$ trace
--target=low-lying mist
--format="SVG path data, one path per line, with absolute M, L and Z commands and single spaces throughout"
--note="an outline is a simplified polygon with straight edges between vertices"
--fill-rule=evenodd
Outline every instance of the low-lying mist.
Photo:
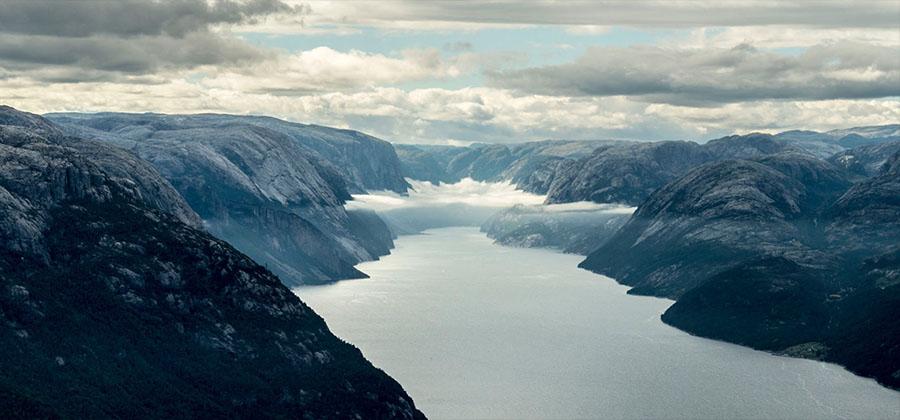
M 515 185 L 510 182 L 486 182 L 465 178 L 459 182 L 451 184 L 442 183 L 434 184 L 426 181 L 408 180 L 412 188 L 406 196 L 388 191 L 382 191 L 356 195 L 346 204 L 349 210 L 371 210 L 377 212 L 391 227 L 396 234 L 409 234 L 432 228 L 456 226 L 481 226 L 495 215 L 512 208 L 527 209 L 529 213 L 578 214 L 600 213 L 628 215 L 635 209 L 616 205 L 584 202 L 547 205 L 542 205 L 546 197 L 516 189 Z
M 518 205 L 540 205 L 546 197 L 519 190 L 510 182 L 484 182 L 466 178 L 456 183 L 450 184 L 443 183 L 433 184 L 429 182 L 407 179 L 412 188 L 406 196 L 388 191 L 382 191 L 366 194 L 354 195 L 353 200 L 347 203 L 347 208 L 351 210 L 360 209 L 372 210 L 380 214 L 397 234 L 417 233 L 425 229 L 454 226 L 479 226 L 498 211 Z

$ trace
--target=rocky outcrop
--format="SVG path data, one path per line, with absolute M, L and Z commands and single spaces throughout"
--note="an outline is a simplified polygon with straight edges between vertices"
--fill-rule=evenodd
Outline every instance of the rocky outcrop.
M 660 295 L 675 298 L 733 264 L 736 258 L 746 259 L 751 256 L 784 256 L 811 264 L 823 262 L 813 246 L 820 237 L 807 232 L 824 197 L 846 185 L 833 168 L 820 167 L 817 161 L 796 156 L 797 164 L 829 183 L 807 185 L 761 162 L 739 160 L 714 163 L 702 166 L 655 192 L 640 206 L 626 225 L 605 245 L 586 259 L 580 266 L 612 276 L 621 282 L 634 286 L 633 293 Z
M 859 252 L 870 254 L 900 244 L 900 150 L 882 164 L 881 173 L 875 177 L 856 183 L 829 208 L 826 214 L 828 223 L 825 232 L 829 245 L 843 252 Z
M 406 184 L 399 172 L 399 162 L 390 144 L 355 132 L 289 123 L 271 118 L 215 115 L 175 116 L 152 114 L 57 114 L 50 116 L 72 133 L 92 136 L 129 150 L 153 164 L 185 198 L 203 220 L 207 229 L 275 272 L 289 285 L 317 283 L 366 276 L 353 267 L 356 263 L 377 258 L 393 246 L 389 233 L 358 235 L 360 228 L 343 207 L 351 192 L 359 192 L 369 188 L 406 192 Z M 382 228 L 384 223 L 377 223 L 364 231 Z
M 128 153 L 108 145 L 72 138 L 27 123 L 40 118 L 3 108 L 0 129 L 0 339 L 0 417 L 25 416 L 75 418 L 155 418 L 190 417 L 422 418 L 400 385 L 365 360 L 358 350 L 331 334 L 323 321 L 296 297 L 273 274 L 222 241 L 197 228 L 199 219 L 165 180 L 151 167 Z
M 837 166 L 843 168 L 853 175 L 859 178 L 866 178 L 878 175 L 889 158 L 900 151 L 900 140 L 887 142 L 862 146 L 843 151 L 831 156 L 828 160 Z
M 587 258 L 580 266 L 612 277 L 634 287 L 629 293 L 667 296 L 678 300 L 663 316 L 664 321 L 692 333 L 789 355 L 800 355 L 838 362 L 861 374 L 871 376 L 892 387 L 900 387 L 899 343 L 884 335 L 897 332 L 896 306 L 899 289 L 893 260 L 900 237 L 900 214 L 899 153 L 887 161 L 880 175 L 852 185 L 849 173 L 826 161 L 802 153 L 781 153 L 750 160 L 730 160 L 703 165 L 653 193 L 618 233 Z

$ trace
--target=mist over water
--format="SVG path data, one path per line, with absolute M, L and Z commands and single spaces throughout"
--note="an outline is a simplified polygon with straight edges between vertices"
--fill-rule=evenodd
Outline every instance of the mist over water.
M 663 324 L 658 317 L 673 301 L 625 294 L 627 288 L 605 277 L 575 268 L 581 257 L 544 250 L 500 247 L 473 228 L 446 228 L 398 238 L 393 254 L 358 266 L 371 279 L 344 281 L 332 285 L 297 288 L 295 292 L 322 316 L 337 335 L 357 345 L 370 360 L 400 382 L 430 418 L 899 418 L 900 394 L 831 364 L 776 356 L 730 344 L 694 337 Z
M 347 209 L 367 209 L 376 211 L 399 234 L 415 233 L 426 229 L 453 226 L 478 226 L 499 210 L 517 205 L 540 206 L 546 197 L 519 190 L 510 182 L 484 182 L 466 178 L 456 183 L 450 184 L 443 183 L 435 184 L 425 181 L 406 179 L 412 187 L 407 196 L 388 191 L 373 192 L 368 194 L 353 195 L 353 200 L 347 203 Z

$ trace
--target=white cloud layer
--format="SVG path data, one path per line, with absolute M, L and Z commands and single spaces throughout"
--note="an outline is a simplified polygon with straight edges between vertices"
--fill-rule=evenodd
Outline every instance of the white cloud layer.
M 0 102 L 33 112 L 70 111 L 114 111 L 186 113 L 209 112 L 270 115 L 295 121 L 353 128 L 396 142 L 462 144 L 475 141 L 510 142 L 550 138 L 563 139 L 631 138 L 642 139 L 705 139 L 734 132 L 798 129 L 825 130 L 850 126 L 887 124 L 900 122 L 900 2 L 670 2 L 574 1 L 517 3 L 500 1 L 473 6 L 462 2 L 335 2 L 279 0 L 80 1 L 10 0 L 0 2 Z M 234 35 L 238 31 L 321 33 L 357 32 L 366 25 L 377 28 L 375 37 L 395 31 L 465 31 L 496 27 L 511 29 L 544 24 L 565 26 L 573 36 L 602 36 L 616 26 L 689 29 L 656 45 L 590 49 L 581 59 L 563 65 L 527 67 L 529 38 L 511 43 L 509 51 L 486 53 L 466 42 L 375 52 L 365 50 L 367 45 L 342 50 L 321 46 L 291 52 L 254 44 Z M 798 51 L 774 51 L 770 48 L 803 48 Z M 491 86 L 483 86 L 483 76 L 488 74 Z
M 381 212 L 400 209 L 444 207 L 455 205 L 462 205 L 474 207 L 499 209 L 511 207 L 517 205 L 540 205 L 547 197 L 518 190 L 511 182 L 496 183 L 476 181 L 470 178 L 466 178 L 458 182 L 451 184 L 441 183 L 436 185 L 429 182 L 407 179 L 412 188 L 406 197 L 392 192 L 379 192 L 355 195 L 347 205 L 348 209 L 366 209 Z

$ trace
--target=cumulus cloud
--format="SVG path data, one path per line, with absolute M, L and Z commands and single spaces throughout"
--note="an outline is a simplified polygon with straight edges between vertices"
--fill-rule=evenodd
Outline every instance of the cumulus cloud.
M 492 85 L 526 92 L 562 96 L 604 96 L 627 95 L 646 101 L 679 104 L 694 104 L 751 101 L 769 99 L 815 100 L 854 98 L 875 98 L 900 96 L 900 48 L 852 43 L 838 43 L 811 47 L 796 57 L 757 49 L 747 44 L 728 49 L 715 48 L 689 49 L 642 46 L 623 48 L 593 47 L 574 63 L 491 73 Z

